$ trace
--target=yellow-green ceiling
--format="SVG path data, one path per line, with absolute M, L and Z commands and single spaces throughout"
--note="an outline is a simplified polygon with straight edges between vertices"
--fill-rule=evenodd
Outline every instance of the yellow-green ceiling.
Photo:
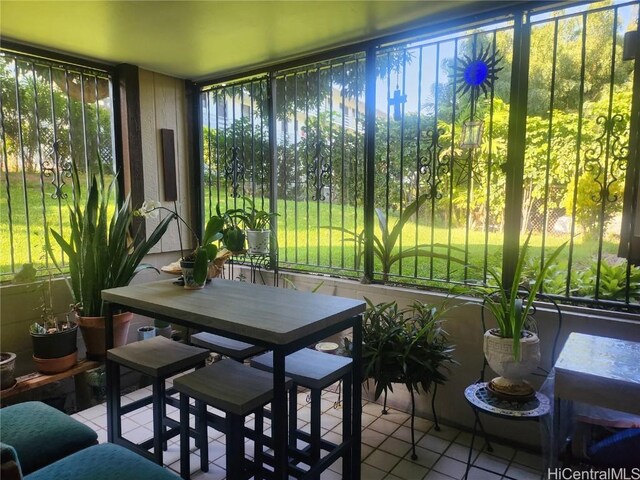
M 53 50 L 112 63 L 129 63 L 178 77 L 196 79 L 208 76 L 241 71 L 267 64 L 413 27 L 431 17 L 464 13 L 495 7 L 499 2 L 434 1 L 190 1 L 26 1 L 0 0 L 0 33 L 5 38 Z

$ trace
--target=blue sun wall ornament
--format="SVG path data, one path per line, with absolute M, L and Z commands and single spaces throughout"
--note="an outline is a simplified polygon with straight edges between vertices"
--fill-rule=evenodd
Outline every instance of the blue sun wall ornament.
M 486 97 L 492 85 L 498 79 L 497 74 L 504 68 L 497 65 L 502 61 L 502 57 L 498 57 L 497 52 L 492 55 L 489 46 L 485 49 L 480 49 L 479 54 L 472 57 L 465 55 L 458 59 L 456 70 L 456 75 L 462 80 L 458 86 L 456 93 L 463 95 L 470 91 L 472 101 L 477 100 L 481 89 Z
M 471 56 L 464 55 L 456 61 L 455 75 L 459 82 L 455 93 L 462 96 L 469 92 L 470 96 L 471 111 L 469 119 L 463 121 L 460 147 L 466 149 L 477 148 L 481 146 L 484 123 L 482 119 L 475 120 L 476 104 L 481 91 L 487 96 L 497 78 L 497 74 L 504 68 L 498 66 L 503 57 L 498 57 L 496 51 L 492 54 L 489 46 L 485 49 L 480 49 L 479 53 Z

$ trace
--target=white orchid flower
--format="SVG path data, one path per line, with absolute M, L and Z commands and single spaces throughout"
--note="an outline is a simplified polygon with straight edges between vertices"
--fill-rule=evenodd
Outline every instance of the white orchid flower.
M 146 218 L 158 218 L 159 214 L 158 209 L 162 206 L 160 202 L 156 200 L 145 200 L 139 210 L 135 212 L 138 216 L 142 216 Z

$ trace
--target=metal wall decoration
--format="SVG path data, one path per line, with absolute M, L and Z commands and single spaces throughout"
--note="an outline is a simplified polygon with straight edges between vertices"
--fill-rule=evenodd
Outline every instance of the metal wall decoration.
M 429 199 L 434 199 L 438 200 L 442 198 L 442 193 L 439 188 L 443 182 L 443 180 L 450 171 L 449 160 L 449 155 L 441 156 L 441 152 L 443 148 L 440 142 L 440 137 L 446 132 L 440 127 L 439 129 L 431 129 L 426 132 L 427 140 L 426 155 L 420 158 L 419 167 L 420 174 L 423 176 L 423 182 L 427 185 L 428 189 L 425 193 Z
M 456 92 L 459 96 L 470 92 L 470 103 L 471 111 L 469 119 L 464 121 L 461 136 L 460 147 L 467 149 L 477 148 L 481 145 L 484 123 L 482 119 L 475 119 L 476 105 L 481 91 L 486 97 L 497 79 L 497 74 L 504 68 L 497 65 L 503 60 L 494 49 L 493 54 L 489 46 L 485 49 L 480 48 L 479 54 L 475 54 L 475 43 L 474 45 L 474 53 L 471 57 L 465 54 L 458 59 L 455 74 L 460 80 Z
M 61 158 L 60 149 L 60 141 L 53 142 L 52 155 L 53 161 L 48 159 L 43 161 L 42 166 L 42 172 L 45 178 L 51 178 L 51 183 L 54 187 L 54 192 L 50 194 L 52 199 L 67 199 L 67 194 L 62 190 L 66 183 L 63 178 L 70 178 L 72 174 L 72 163 Z
M 332 172 L 331 163 L 324 163 L 321 155 L 323 142 L 316 142 L 315 147 L 315 154 L 312 161 L 308 167 L 307 174 L 309 182 L 313 185 L 315 192 L 312 198 L 315 201 L 319 200 L 323 201 L 327 199 L 322 191 L 329 181 Z
M 590 197 L 596 203 L 612 203 L 618 201 L 618 194 L 611 194 L 611 186 L 620 179 L 616 176 L 616 171 L 625 171 L 629 152 L 629 146 L 623 143 L 622 137 L 627 127 L 624 117 L 620 114 L 616 114 L 609 118 L 603 115 L 596 118 L 596 123 L 602 126 L 602 133 L 595 141 L 595 145 L 585 151 L 584 170 L 593 174 L 595 183 L 599 186 L 598 192 Z
M 225 166 L 225 178 L 231 182 L 232 192 L 232 197 L 237 198 L 241 196 L 239 192 L 240 185 L 244 177 L 245 171 L 245 167 L 239 155 L 240 148 L 236 146 L 230 148 L 231 158 Z
M 401 105 L 407 102 L 407 94 L 402 95 L 398 85 L 397 84 L 393 97 L 388 98 L 389 104 L 394 107 L 394 111 L 393 115 L 395 121 L 400 121 L 402 117 L 401 112 Z

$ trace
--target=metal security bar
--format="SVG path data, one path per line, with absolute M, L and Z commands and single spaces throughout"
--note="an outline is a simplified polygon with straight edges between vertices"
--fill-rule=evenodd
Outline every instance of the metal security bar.
M 538 15 L 531 18 L 531 56 L 544 55 L 547 60 L 544 71 L 530 71 L 529 100 L 525 162 L 524 200 L 522 207 L 523 230 L 532 230 L 539 238 L 538 258 L 533 258 L 530 267 L 533 272 L 556 246 L 564 242 L 568 243 L 558 262 L 551 271 L 543 288 L 545 293 L 588 302 L 606 304 L 610 302 L 638 303 L 640 299 L 640 269 L 635 266 L 628 267 L 626 259 L 618 257 L 623 204 L 622 200 L 629 153 L 629 141 L 634 61 L 622 61 L 624 33 L 637 28 L 638 2 L 616 2 L 611 5 L 596 4 L 586 8 L 568 10 L 559 15 Z
M 204 177 L 204 194 L 205 218 L 215 215 L 217 206 L 224 212 L 228 208 L 243 207 L 245 203 L 244 198 L 251 198 L 258 207 L 269 212 L 270 179 L 271 165 L 269 151 L 268 100 L 267 80 L 265 76 L 228 84 L 216 85 L 202 93 Z
M 504 183 L 504 174 L 499 167 L 505 160 L 505 135 L 507 131 L 508 107 L 505 100 L 511 75 L 513 28 L 510 22 L 475 29 L 471 32 L 390 46 L 377 52 L 376 147 L 376 171 L 385 173 L 376 177 L 376 205 L 379 222 L 376 235 L 389 238 L 394 225 L 399 231 L 395 245 L 383 242 L 387 255 L 377 255 L 376 277 L 384 281 L 425 284 L 435 281 L 462 283 L 485 281 L 487 265 L 499 259 L 503 220 L 504 190 L 497 186 Z M 464 73 L 469 65 L 484 59 L 490 70 L 488 80 L 477 89 L 468 87 Z M 465 122 L 483 122 L 482 143 L 474 148 L 465 146 Z
M 572 303 L 635 309 L 640 303 L 640 269 L 618 256 L 623 191 L 629 156 L 629 138 L 632 98 L 640 87 L 633 84 L 634 61 L 622 61 L 623 33 L 638 28 L 638 2 L 616 0 L 528 12 L 514 9 L 510 16 L 447 29 L 420 37 L 395 35 L 392 40 L 373 40 L 350 50 L 268 69 L 275 101 L 273 118 L 260 117 L 262 124 L 273 123 L 272 158 L 270 174 L 251 178 L 258 191 L 271 180 L 276 184 L 269 192 L 276 203 L 279 267 L 419 286 L 447 288 L 454 284 L 487 284 L 489 269 L 501 270 L 508 284 L 523 240 L 531 233 L 530 252 L 520 281 L 526 284 L 558 245 L 568 242 L 559 260 L 550 269 L 541 292 Z M 224 132 L 230 127 L 219 118 L 233 118 L 240 90 L 255 80 L 203 88 L 204 128 Z M 211 211 L 211 197 L 225 204 L 241 195 L 255 195 L 246 189 L 246 170 L 232 168 L 205 181 Z M 245 136 L 223 135 L 205 143 L 205 173 L 238 164 L 237 145 Z M 226 91 L 226 107 L 220 106 L 215 97 Z M 261 143 L 265 133 L 251 134 L 252 141 Z
M 293 268 L 308 268 L 312 265 L 315 271 L 335 272 L 350 276 L 360 275 L 362 271 L 361 245 L 363 224 L 364 94 L 364 54 L 355 54 L 276 73 L 277 91 L 277 152 L 279 213 L 279 261 L 282 266 Z
M 0 51 L 0 81 L 2 85 L 0 100 L 0 135 L 2 140 L 0 172 L 4 186 L 0 194 L 0 267 L 0 278 L 17 272 L 26 263 L 32 263 L 38 269 L 46 268 L 51 264 L 44 252 L 44 243 L 48 228 L 52 227 L 63 234 L 68 226 L 67 201 L 73 195 L 71 177 L 72 167 L 76 168 L 80 178 L 88 183 L 88 173 L 96 170 L 98 162 L 102 163 L 107 176 L 112 176 L 114 171 L 113 115 L 110 77 L 108 73 L 49 61 L 8 51 Z

